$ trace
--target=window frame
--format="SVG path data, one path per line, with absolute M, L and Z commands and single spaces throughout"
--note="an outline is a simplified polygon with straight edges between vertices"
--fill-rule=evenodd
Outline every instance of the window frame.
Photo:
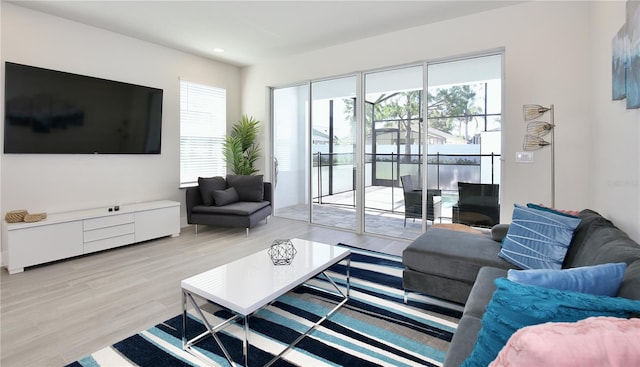
M 179 152 L 180 167 L 179 188 L 197 186 L 199 177 L 226 176 L 226 165 L 223 148 L 227 130 L 226 89 L 186 80 L 180 78 L 180 104 L 179 113 L 180 133 Z

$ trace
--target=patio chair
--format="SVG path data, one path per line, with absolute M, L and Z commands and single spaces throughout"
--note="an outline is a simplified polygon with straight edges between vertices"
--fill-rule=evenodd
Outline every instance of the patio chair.
M 499 193 L 499 184 L 484 184 L 476 183 L 458 182 L 458 188 L 459 198 L 458 202 L 453 208 L 453 222 L 473 226 L 489 228 L 499 223 L 500 216 Z
M 404 197 L 405 210 L 404 225 L 406 228 L 406 219 L 411 218 L 415 220 L 415 218 L 422 219 L 422 190 L 414 187 L 410 175 L 400 176 L 402 184 Z M 440 204 L 441 190 L 431 189 L 427 189 L 427 220 L 435 221 L 435 218 L 440 216 Z

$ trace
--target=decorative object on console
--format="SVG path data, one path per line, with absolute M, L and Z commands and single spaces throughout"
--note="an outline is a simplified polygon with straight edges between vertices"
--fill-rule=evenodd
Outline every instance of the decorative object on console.
M 9 223 L 16 223 L 24 221 L 24 217 L 28 214 L 27 210 L 13 210 L 15 211 L 10 211 L 6 213 L 5 218 L 5 220 Z
M 290 265 L 295 256 L 297 252 L 292 242 L 287 239 L 282 240 L 274 240 L 268 251 L 268 253 L 274 265 Z
M 44 213 L 26 214 L 24 217 L 24 222 L 37 222 L 43 220 L 47 218 L 47 214 L 43 212 Z
M 47 218 L 47 213 L 41 213 L 29 214 L 27 210 L 15 210 L 7 212 L 5 216 L 5 220 L 9 223 L 29 222 L 37 222 Z
M 551 146 L 551 207 L 555 207 L 555 167 L 554 130 L 555 126 L 554 121 L 554 105 L 552 104 L 548 107 L 531 104 L 523 105 L 523 111 L 524 121 L 528 122 L 527 127 L 527 132 L 524 137 L 523 150 L 528 151 L 541 149 L 547 146 Z M 539 121 L 532 121 L 541 117 L 549 111 L 549 122 Z M 551 133 L 551 138 L 548 142 L 542 138 Z

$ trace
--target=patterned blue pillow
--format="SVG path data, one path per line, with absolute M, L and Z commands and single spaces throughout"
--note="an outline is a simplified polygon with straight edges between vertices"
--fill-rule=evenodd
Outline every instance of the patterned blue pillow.
M 627 265 L 625 262 L 619 263 L 612 263 L 589 266 L 558 270 L 554 269 L 538 269 L 518 270 L 512 269 L 508 270 L 507 279 L 522 284 L 532 285 L 561 290 L 566 290 L 605 296 L 616 296 L 622 282 Z
M 528 208 L 540 210 L 549 212 L 554 213 L 560 215 L 576 218 L 579 216 L 575 215 L 574 215 L 551 208 L 544 206 L 531 203 L 528 203 L 527 206 Z
M 502 243 L 502 247 L 499 256 L 519 267 L 525 269 L 560 269 L 573 236 L 573 232 L 580 222 L 581 218 L 559 215 L 551 212 L 524 207 L 516 204 L 509 229 Z
M 461 366 L 465 367 L 478 366 L 486 367 L 489 363 L 495 359 L 500 351 L 514 332 L 524 327 L 549 322 L 573 322 L 593 316 L 607 316 L 627 318 L 630 314 L 640 312 L 640 301 L 626 299 L 592 295 L 584 293 L 564 291 L 516 283 L 503 278 L 498 278 L 495 282 L 497 288 L 482 318 L 482 327 L 479 333 L 472 353 Z

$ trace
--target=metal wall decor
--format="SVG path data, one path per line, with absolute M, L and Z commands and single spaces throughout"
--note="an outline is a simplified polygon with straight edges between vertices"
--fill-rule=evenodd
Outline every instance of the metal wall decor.
M 555 126 L 554 117 L 554 105 L 552 104 L 548 107 L 535 104 L 528 104 L 523 106 L 523 113 L 524 121 L 527 122 L 527 131 L 524 137 L 523 148 L 526 151 L 531 151 L 541 149 L 547 146 L 551 147 L 551 207 L 555 207 L 555 151 L 554 130 Z M 547 113 L 549 113 L 549 122 L 536 120 L 542 117 Z M 544 139 L 548 135 L 550 136 L 550 140 Z

